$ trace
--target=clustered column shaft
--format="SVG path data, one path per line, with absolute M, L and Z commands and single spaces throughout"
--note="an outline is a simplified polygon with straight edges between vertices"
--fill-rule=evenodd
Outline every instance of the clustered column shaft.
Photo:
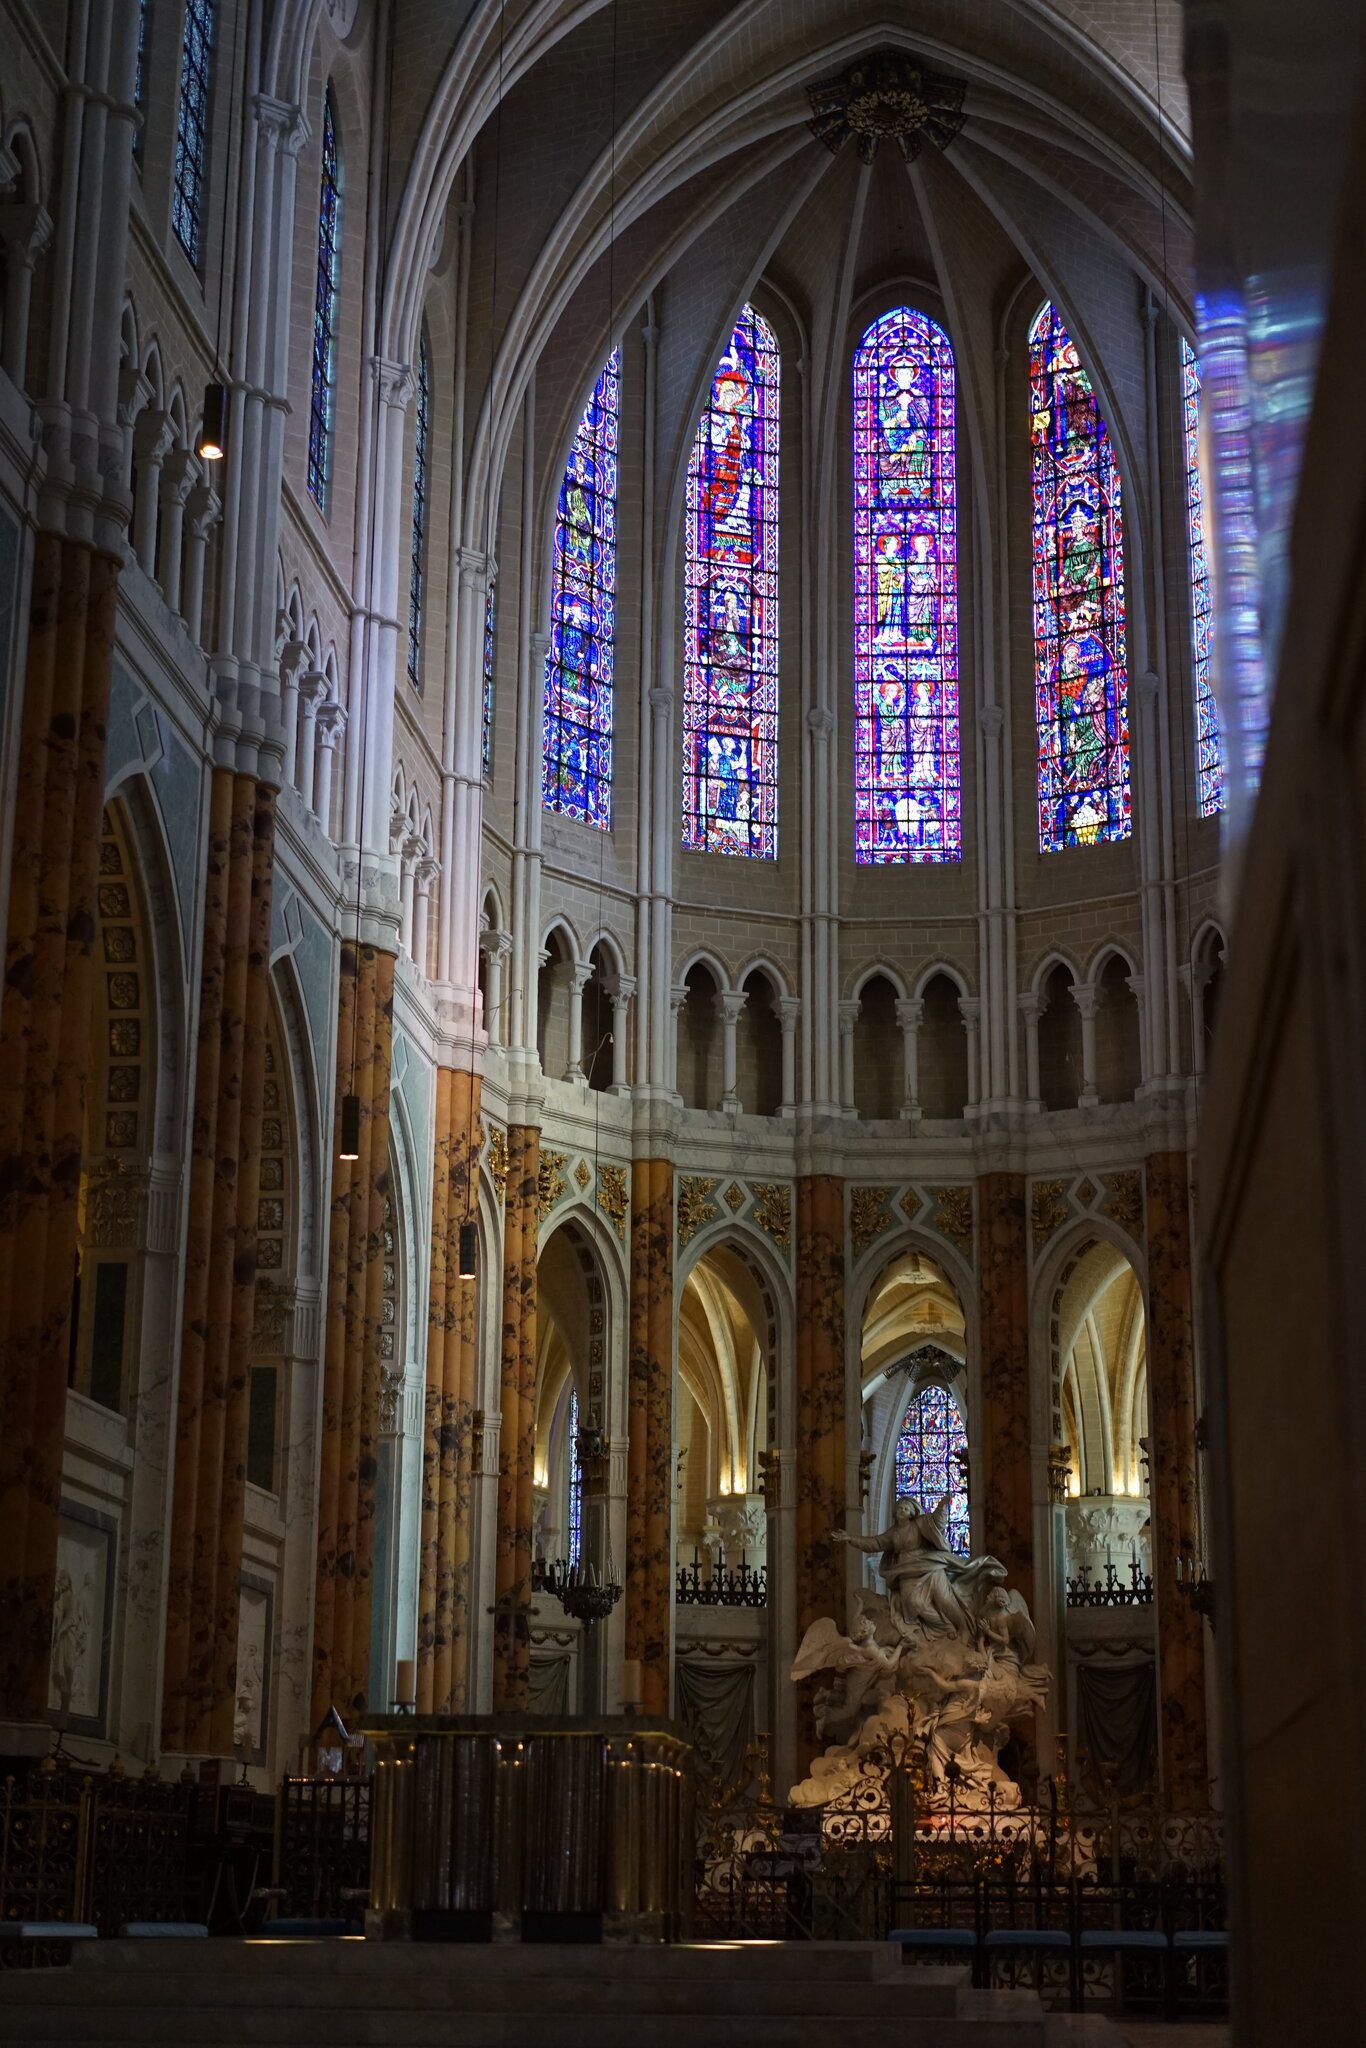
M 668 1160 L 635 1160 L 632 1178 L 629 1332 L 627 1532 L 625 1587 L 625 1655 L 640 1662 L 643 1711 L 660 1715 L 668 1712 L 673 1578 L 671 1537 L 674 1248 L 674 1168 Z
M 525 1711 L 529 1698 L 530 1646 L 530 1580 L 533 1542 L 537 1293 L 540 1145 L 539 1127 L 510 1124 L 507 1134 L 508 1169 L 505 1193 L 497 1544 L 495 1570 L 493 1701 L 495 1710 Z
M 797 1273 L 796 1277 L 795 1580 L 797 1641 L 816 1618 L 830 1614 L 843 1629 L 845 1612 L 844 1559 L 832 1540 L 832 1530 L 846 1526 L 848 1395 L 846 1381 L 844 1296 L 845 1276 L 844 1181 L 833 1175 L 800 1177 L 796 1192 Z M 798 1705 L 798 1757 L 804 1761 L 816 1747 L 809 1686 Z
M 1028 1334 L 1028 1272 L 1024 1178 L 1016 1173 L 983 1175 L 978 1184 L 979 1245 L 979 1334 L 981 1369 L 980 1478 L 982 1506 L 982 1550 L 997 1557 L 1032 1609 L 1035 1601 Z

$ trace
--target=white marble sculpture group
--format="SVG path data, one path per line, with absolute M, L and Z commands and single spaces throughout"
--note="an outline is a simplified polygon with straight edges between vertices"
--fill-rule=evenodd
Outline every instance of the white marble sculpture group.
M 886 1770 L 882 1760 L 901 1739 L 923 1747 L 929 1763 L 931 1798 L 945 1798 L 952 1780 L 954 1800 L 964 1806 L 994 1800 L 1004 1808 L 1019 1804 L 1019 1788 L 999 1763 L 1013 1724 L 1047 1701 L 1048 1670 L 1033 1661 L 1036 1633 L 1023 1595 L 1005 1587 L 1006 1569 L 992 1556 L 961 1558 L 946 1536 L 949 1498 L 928 1514 L 911 1499 L 897 1500 L 890 1528 L 868 1538 L 836 1530 L 833 1537 L 877 1557 L 885 1593 L 863 1596 L 849 1637 L 827 1616 L 809 1626 L 791 1670 L 794 1682 L 828 1670 L 837 1681 L 816 1694 L 817 1733 L 828 1745 L 789 1796 L 796 1806 L 823 1806 Z

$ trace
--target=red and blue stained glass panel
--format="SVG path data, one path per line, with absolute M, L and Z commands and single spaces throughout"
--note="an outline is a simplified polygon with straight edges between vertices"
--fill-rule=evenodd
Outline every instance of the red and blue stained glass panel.
M 555 532 L 550 634 L 544 680 L 543 802 L 546 809 L 605 830 L 611 829 L 619 356 L 615 349 L 602 371 L 574 438 L 559 495 Z
M 1033 591 L 1040 849 L 1045 852 L 1128 837 L 1131 815 L 1121 492 L 1111 441 L 1077 350 L 1056 308 L 1049 303 L 1037 315 L 1029 335 L 1033 509 Z
M 853 370 L 854 526 L 855 855 L 858 863 L 933 863 L 961 858 L 961 788 L 958 671 L 954 362 L 948 336 L 928 315 L 902 307 L 887 312 L 867 329 L 855 354 Z
M 1205 535 L 1204 503 L 1199 460 L 1201 378 L 1197 356 L 1183 337 L 1181 341 L 1181 361 L 1187 521 L 1191 583 L 1198 806 L 1201 816 L 1210 817 L 1223 810 L 1225 803 L 1224 766 L 1217 707 L 1211 680 L 1212 603 Z
M 751 306 L 744 306 L 716 371 L 707 408 L 699 425 L 687 475 L 682 840 L 688 849 L 767 859 L 777 856 L 779 350 L 772 329 Z
M 947 1533 L 952 1549 L 966 1557 L 969 1549 L 969 1504 L 966 1478 L 959 1454 L 966 1454 L 967 1440 L 962 1418 L 951 1394 L 943 1386 L 929 1385 L 914 1396 L 907 1407 L 895 1449 L 896 1497 L 913 1499 L 922 1512 L 932 1512 L 947 1494 L 950 1502 Z

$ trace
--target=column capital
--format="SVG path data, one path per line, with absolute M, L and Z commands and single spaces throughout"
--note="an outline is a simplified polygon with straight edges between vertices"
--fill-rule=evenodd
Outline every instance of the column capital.
M 4 244 L 7 261 L 22 268 L 31 269 L 50 239 L 53 228 L 52 218 L 40 204 L 10 202 L 0 205 L 0 241 Z
M 146 406 L 138 416 L 134 425 L 133 442 L 135 454 L 140 462 L 159 464 L 169 451 L 173 443 L 174 424 L 168 412 Z
M 485 591 L 496 578 L 496 563 L 491 556 L 477 550 L 461 547 L 455 551 L 462 591 L 479 586 Z
M 512 935 L 504 930 L 486 927 L 479 932 L 478 945 L 481 953 L 487 960 L 500 962 L 508 957 L 512 950 Z
M 531 633 L 529 643 L 533 664 L 543 664 L 549 653 L 551 637 L 548 631 L 538 630 Z
M 298 104 L 266 94 L 257 94 L 253 100 L 253 109 L 258 127 L 273 146 L 289 157 L 296 157 L 311 134 L 310 126 L 302 109 Z
M 167 503 L 185 505 L 189 499 L 199 474 L 198 460 L 190 450 L 175 448 L 164 459 L 161 470 L 161 496 Z
M 716 1001 L 716 1014 L 724 1023 L 732 1025 L 737 1023 L 748 1000 L 746 991 L 725 990 L 717 992 Z
M 980 1021 L 981 1007 L 981 998 L 970 996 L 960 996 L 958 1000 L 958 1010 L 964 1025 L 970 1027 L 974 1026 Z
M 978 725 L 984 734 L 994 739 L 999 738 L 1004 731 L 1005 717 L 1004 707 L 998 701 L 981 705 L 977 713 Z
M 858 998 L 840 1000 L 838 1008 L 840 1032 L 842 1036 L 852 1035 L 861 1012 L 861 1003 Z
M 191 535 L 196 539 L 203 539 L 222 516 L 222 503 L 212 485 L 202 478 L 190 492 L 187 502 L 187 514 Z
M 1098 1007 L 1099 991 L 1093 983 L 1080 982 L 1071 984 L 1071 994 L 1082 1019 L 1088 1021 L 1094 1018 Z
M 591 962 L 578 960 L 562 963 L 557 971 L 561 974 L 573 994 L 579 995 L 593 978 L 595 970 Z
M 415 389 L 415 382 L 411 366 L 376 356 L 371 359 L 371 373 L 380 402 L 385 407 L 406 411 Z
M 784 1035 L 794 1030 L 801 1016 L 804 1005 L 801 998 L 793 995 L 781 995 L 776 998 L 774 1006 L 778 1014 Z
M 661 686 L 654 686 L 649 693 L 649 700 L 651 708 L 657 715 L 662 716 L 671 712 L 674 704 L 674 694 L 672 690 Z
M 834 726 L 834 716 L 832 711 L 824 705 L 817 705 L 810 708 L 806 715 L 806 724 L 813 737 L 819 741 L 828 741 Z
M 329 679 L 321 670 L 309 669 L 299 678 L 298 688 L 301 704 L 306 714 L 313 715 L 326 702 L 330 689 Z
M 685 982 L 671 985 L 669 993 L 670 997 L 670 1006 L 672 1014 L 677 1016 L 686 1002 L 689 994 L 689 985 Z
M 441 863 L 428 848 L 419 859 L 415 869 L 415 882 L 418 895 L 422 896 L 428 894 L 432 885 L 441 874 Z
M 1140 701 L 1145 705 L 1150 705 L 1156 702 L 1159 693 L 1160 679 L 1154 670 L 1146 670 L 1135 674 L 1132 678 L 1132 685 Z
M 121 425 L 130 428 L 151 399 L 152 391 L 150 380 L 133 363 L 124 362 L 119 370 L 118 389 L 118 418 Z
M 343 706 L 332 698 L 321 706 L 317 714 L 317 742 L 324 750 L 333 748 L 344 732 L 347 722 L 347 713 Z
M 637 979 L 633 976 L 622 974 L 615 974 L 604 978 L 603 987 L 615 1011 L 624 1010 L 637 992 Z
M 1030 990 L 1019 993 L 1017 1000 L 1018 1008 L 1021 1015 L 1027 1022 L 1037 1022 L 1047 1010 L 1048 1002 L 1046 995 L 1039 991 Z
M 919 1029 L 923 1019 L 924 1003 L 921 997 L 897 999 L 894 1006 L 896 1021 L 903 1031 Z

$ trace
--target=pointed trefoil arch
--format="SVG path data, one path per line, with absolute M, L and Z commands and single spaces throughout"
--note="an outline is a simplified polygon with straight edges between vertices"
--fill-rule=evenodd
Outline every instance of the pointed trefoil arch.
M 606 830 L 611 830 L 619 389 L 619 352 L 614 348 L 599 377 L 574 437 L 560 490 L 555 529 L 549 643 L 544 674 L 543 805 L 548 810 Z

